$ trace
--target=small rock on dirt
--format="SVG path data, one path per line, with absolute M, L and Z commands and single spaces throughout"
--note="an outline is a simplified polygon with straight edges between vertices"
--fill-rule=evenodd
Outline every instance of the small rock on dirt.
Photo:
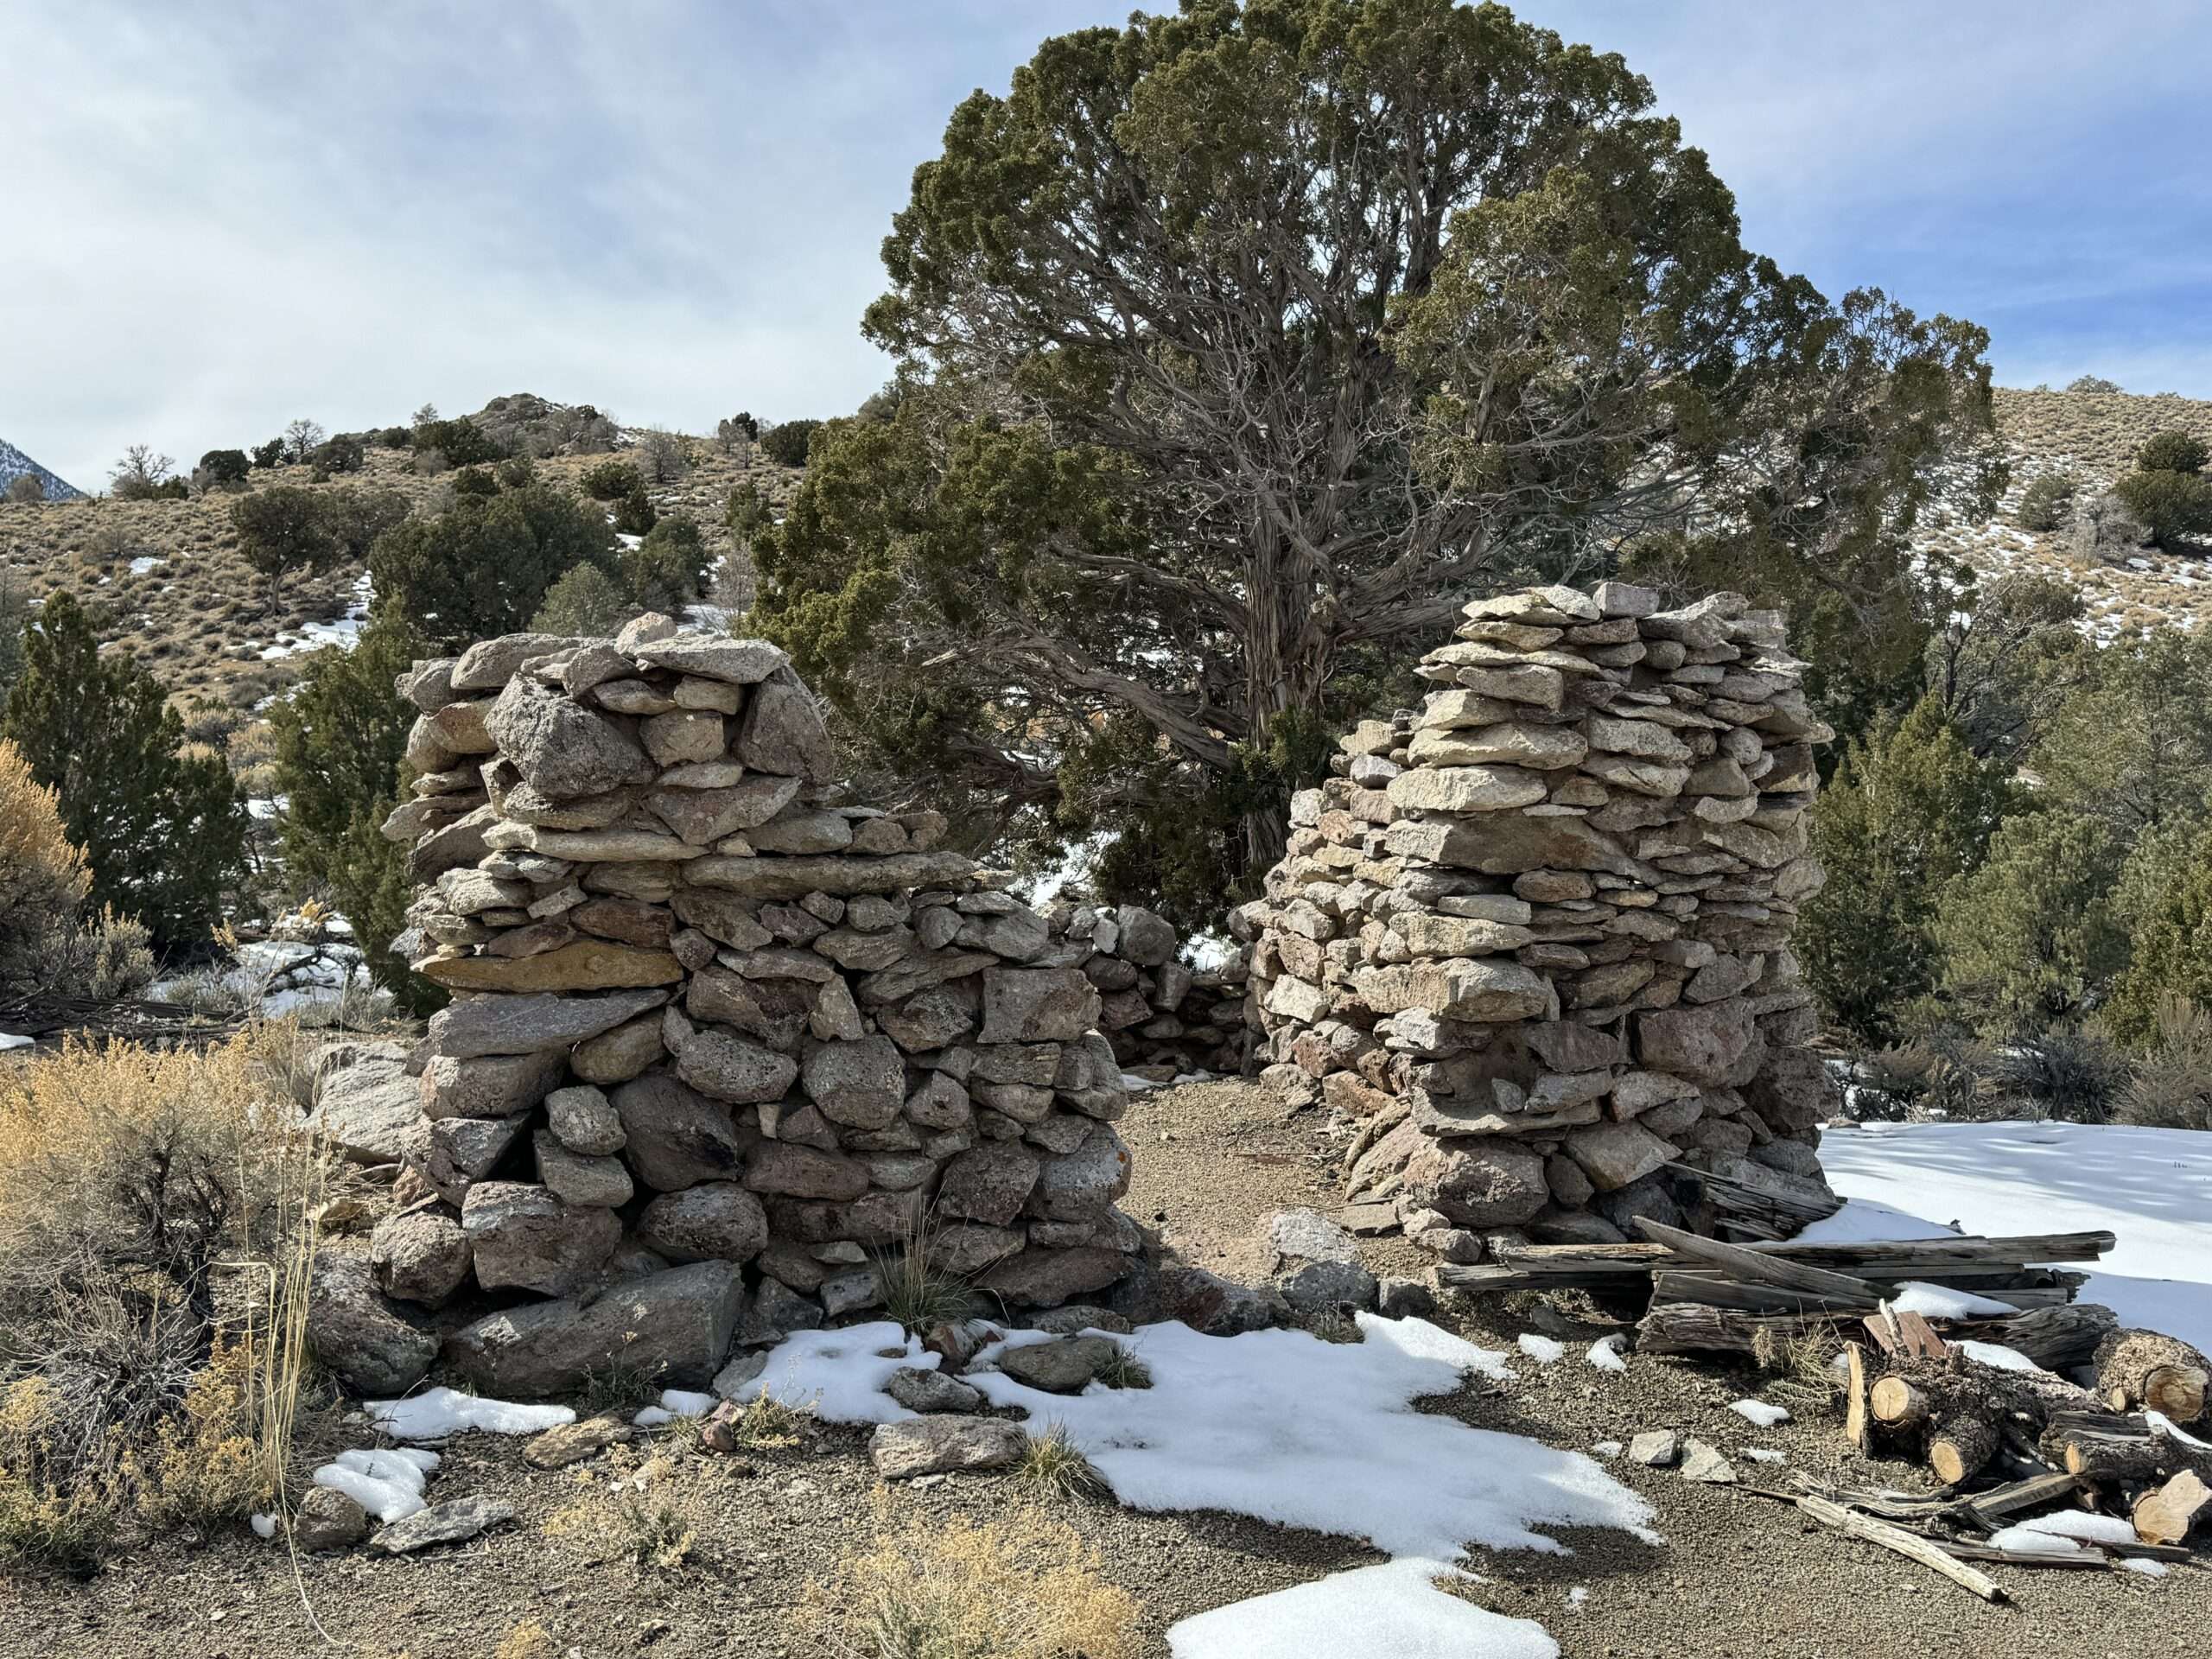
M 1726 1457 L 1713 1446 L 1692 1438 L 1687 1441 L 1680 1472 L 1684 1478 L 1705 1484 L 1734 1484 L 1738 1478 L 1736 1471 Z
M 366 1536 L 369 1528 L 367 1514 L 353 1497 L 328 1487 L 313 1486 L 302 1496 L 293 1519 L 293 1540 L 300 1550 L 311 1553 L 349 1548 Z
M 1681 1440 L 1675 1432 L 1671 1430 L 1654 1430 L 1639 1433 L 1632 1437 L 1629 1444 L 1628 1455 L 1635 1462 L 1652 1467 L 1665 1467 L 1673 1465 L 1681 1454 Z
M 1021 1456 L 1027 1440 L 1020 1426 L 1001 1418 L 940 1415 L 879 1426 L 870 1441 L 870 1456 L 877 1473 L 888 1480 L 949 1471 L 1001 1468 L 1011 1464 Z
M 998 1369 L 1018 1382 L 1047 1392 L 1071 1394 L 1080 1392 L 1120 1351 L 1118 1345 L 1107 1338 L 1072 1337 L 1008 1350 L 998 1357 Z
M 484 1497 L 469 1497 L 436 1504 L 383 1528 L 370 1541 L 370 1548 L 389 1554 L 403 1554 L 439 1544 L 463 1541 L 515 1517 L 512 1504 Z
M 972 1413 L 982 1408 L 984 1398 L 979 1390 L 941 1371 L 910 1366 L 894 1372 L 883 1389 L 895 1402 L 908 1409 L 926 1414 Z
M 537 1469 L 557 1469 L 594 1455 L 609 1445 L 628 1441 L 632 1436 L 632 1427 L 611 1415 L 602 1415 L 554 1427 L 533 1438 L 524 1447 L 524 1459 Z
M 1428 1285 L 1419 1280 L 1402 1278 L 1387 1278 L 1380 1281 L 1376 1298 L 1377 1308 L 1383 1317 L 1394 1319 L 1428 1316 L 1437 1311 L 1436 1295 Z

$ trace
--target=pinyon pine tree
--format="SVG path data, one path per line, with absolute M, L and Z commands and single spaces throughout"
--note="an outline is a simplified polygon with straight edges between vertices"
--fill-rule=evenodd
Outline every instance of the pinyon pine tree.
M 186 753 L 183 726 L 158 683 L 126 652 L 100 653 L 90 619 L 74 597 L 64 592 L 51 598 L 24 633 L 24 668 L 0 725 L 0 735 L 16 745 L 37 784 L 56 791 L 67 840 L 84 850 L 92 874 L 89 904 L 139 919 L 162 946 L 201 943 L 221 917 L 224 898 L 242 876 L 245 813 L 238 790 L 220 755 Z
M 1469 596 L 1517 578 L 1602 574 L 1631 545 L 1662 551 L 1688 576 L 1780 599 L 1878 664 L 1912 666 L 1925 637 L 1907 546 L 1937 457 L 1989 426 L 1983 333 L 1860 292 L 1835 305 L 1741 246 L 1733 200 L 1625 64 L 1518 22 L 1503 8 L 1431 0 L 1191 0 L 1180 12 L 1047 40 L 1001 96 L 979 92 L 958 107 L 884 245 L 890 285 L 864 328 L 900 365 L 892 417 L 831 423 L 815 435 L 787 521 L 760 540 L 761 620 L 878 755 L 963 810 L 1011 811 L 1027 830 L 1109 832 L 1107 885 L 1218 897 L 1280 855 L 1287 792 L 1319 775 L 1332 734 L 1367 706 L 1408 697 L 1404 665 L 1448 631 Z
M 1977 760 L 1932 697 L 1851 748 L 1812 819 L 1811 849 L 1827 871 L 1827 883 L 1802 906 L 1796 942 L 1808 979 L 1840 1025 L 1867 1042 L 1896 1041 L 1907 1006 L 1935 988 L 1942 969 L 1942 951 L 1932 932 L 1939 898 L 1948 882 L 1979 866 L 2012 792 L 2001 766 Z

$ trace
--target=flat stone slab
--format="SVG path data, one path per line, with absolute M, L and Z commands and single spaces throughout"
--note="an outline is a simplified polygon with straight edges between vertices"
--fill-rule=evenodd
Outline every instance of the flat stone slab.
M 394 1556 L 442 1544 L 465 1541 L 495 1526 L 514 1520 L 514 1506 L 503 1501 L 480 1497 L 471 1497 L 439 1503 L 381 1529 L 368 1541 L 370 1549 Z

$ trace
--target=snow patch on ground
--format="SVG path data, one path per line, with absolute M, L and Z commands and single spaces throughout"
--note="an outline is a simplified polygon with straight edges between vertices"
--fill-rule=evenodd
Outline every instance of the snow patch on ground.
M 1521 1354 L 1542 1364 L 1549 1364 L 1563 1357 L 1566 1351 L 1564 1343 L 1538 1334 L 1523 1332 L 1518 1337 L 1516 1345 Z
M 842 1328 L 793 1333 L 772 1351 L 761 1374 L 730 1397 L 744 1402 L 767 1395 L 791 1408 L 809 1409 L 823 1421 L 851 1424 L 879 1424 L 910 1421 L 918 1415 L 881 1392 L 893 1373 L 902 1368 L 938 1369 L 940 1357 L 925 1349 L 894 1322 L 880 1321 Z
M 0 1033 L 0 1052 L 34 1046 L 35 1040 L 29 1036 L 10 1033 Z
M 334 1462 L 314 1470 L 313 1484 L 335 1490 L 353 1499 L 365 1512 L 389 1523 L 417 1513 L 426 1506 L 423 1494 L 427 1478 L 441 1460 L 437 1453 L 413 1448 L 351 1450 L 339 1453 Z
M 1172 1659 L 1557 1659 L 1559 1646 L 1538 1624 L 1495 1614 L 1435 1587 L 1434 1580 L 1456 1570 L 1438 1560 L 1408 1557 L 1351 1571 L 1198 1614 L 1179 1622 L 1166 1632 Z
M 1745 1399 L 1732 1402 L 1727 1408 L 1760 1428 L 1770 1428 L 1789 1421 L 1791 1414 L 1784 1408 L 1754 1399 Z
M 373 594 L 372 578 L 366 571 L 353 583 L 348 607 L 340 618 L 327 622 L 308 622 L 297 630 L 278 631 L 275 643 L 259 650 L 262 660 L 275 661 L 332 645 L 350 652 L 356 646 L 365 623 Z
M 1080 1396 L 1052 1395 L 988 1371 L 966 1378 L 996 1405 L 1026 1408 L 1034 1427 L 1061 1424 L 1123 1503 L 1148 1512 L 1214 1509 L 1366 1540 L 1390 1554 L 1457 1561 L 1468 1546 L 1558 1551 L 1536 1526 L 1618 1526 L 1648 1538 L 1651 1510 L 1586 1456 L 1413 1409 L 1415 1400 L 1455 1392 L 1468 1372 L 1504 1380 L 1503 1358 L 1419 1319 L 1393 1321 L 1360 1313 L 1361 1344 L 1327 1344 L 1303 1332 L 1268 1330 L 1221 1339 L 1171 1323 L 1143 1327 L 1127 1341 L 1152 1372 L 1151 1389 L 1115 1390 L 1095 1383 Z
M 1909 1235 L 1889 1230 L 1861 1231 L 1876 1219 L 1860 1211 L 1861 1200 L 1888 1207 L 1890 1216 L 1942 1219 L 1974 1234 L 1999 1235 L 2107 1229 L 2117 1236 L 2116 1248 L 2090 1268 L 2080 1300 L 2112 1306 L 2124 1325 L 2158 1329 L 2202 1347 L 2212 1346 L 2212 1232 L 2202 1221 L 2212 1211 L 2212 1134 L 2120 1126 L 2008 1122 L 1837 1127 L 1823 1139 L 1820 1155 L 1832 1187 L 1853 1202 L 1802 1236 L 1808 1242 Z M 1948 1230 L 1923 1219 L 1922 1237 Z
M 397 1440 L 432 1440 L 469 1430 L 506 1434 L 534 1433 L 575 1421 L 575 1413 L 567 1406 L 513 1403 L 486 1399 L 440 1385 L 406 1398 L 366 1402 L 365 1410 L 380 1430 Z
M 1625 1351 L 1628 1339 L 1624 1334 L 1615 1333 L 1594 1341 L 1586 1354 L 1586 1362 L 1594 1368 L 1609 1372 L 1624 1372 L 1627 1368 Z

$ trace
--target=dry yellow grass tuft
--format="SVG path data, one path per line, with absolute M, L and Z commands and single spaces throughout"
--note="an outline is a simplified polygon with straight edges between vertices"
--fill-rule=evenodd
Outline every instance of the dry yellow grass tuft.
M 73 1044 L 14 1073 L 0 1098 L 0 1560 L 86 1570 L 131 1529 L 211 1525 L 282 1500 L 307 1370 L 304 1316 L 316 1235 L 308 1221 L 324 1189 L 325 1164 L 315 1149 L 284 1131 L 290 1113 L 270 1106 L 250 1040 L 242 1037 L 203 1053 Z
M 690 1481 L 668 1457 L 655 1452 L 635 1471 L 602 1484 L 591 1471 L 581 1477 L 592 1487 L 586 1496 L 548 1518 L 542 1529 L 548 1537 L 609 1546 L 616 1556 L 627 1559 L 639 1571 L 674 1571 L 690 1561 L 698 1548 L 706 1513 Z
M 888 1492 L 877 1489 L 873 1544 L 844 1557 L 831 1580 L 810 1582 L 798 1610 L 800 1630 L 842 1659 L 1130 1659 L 1138 1650 L 1136 1600 L 1103 1578 L 1101 1555 L 1070 1527 L 1025 1509 L 981 1524 L 963 1515 L 945 1523 L 925 1518 L 894 1522 Z

